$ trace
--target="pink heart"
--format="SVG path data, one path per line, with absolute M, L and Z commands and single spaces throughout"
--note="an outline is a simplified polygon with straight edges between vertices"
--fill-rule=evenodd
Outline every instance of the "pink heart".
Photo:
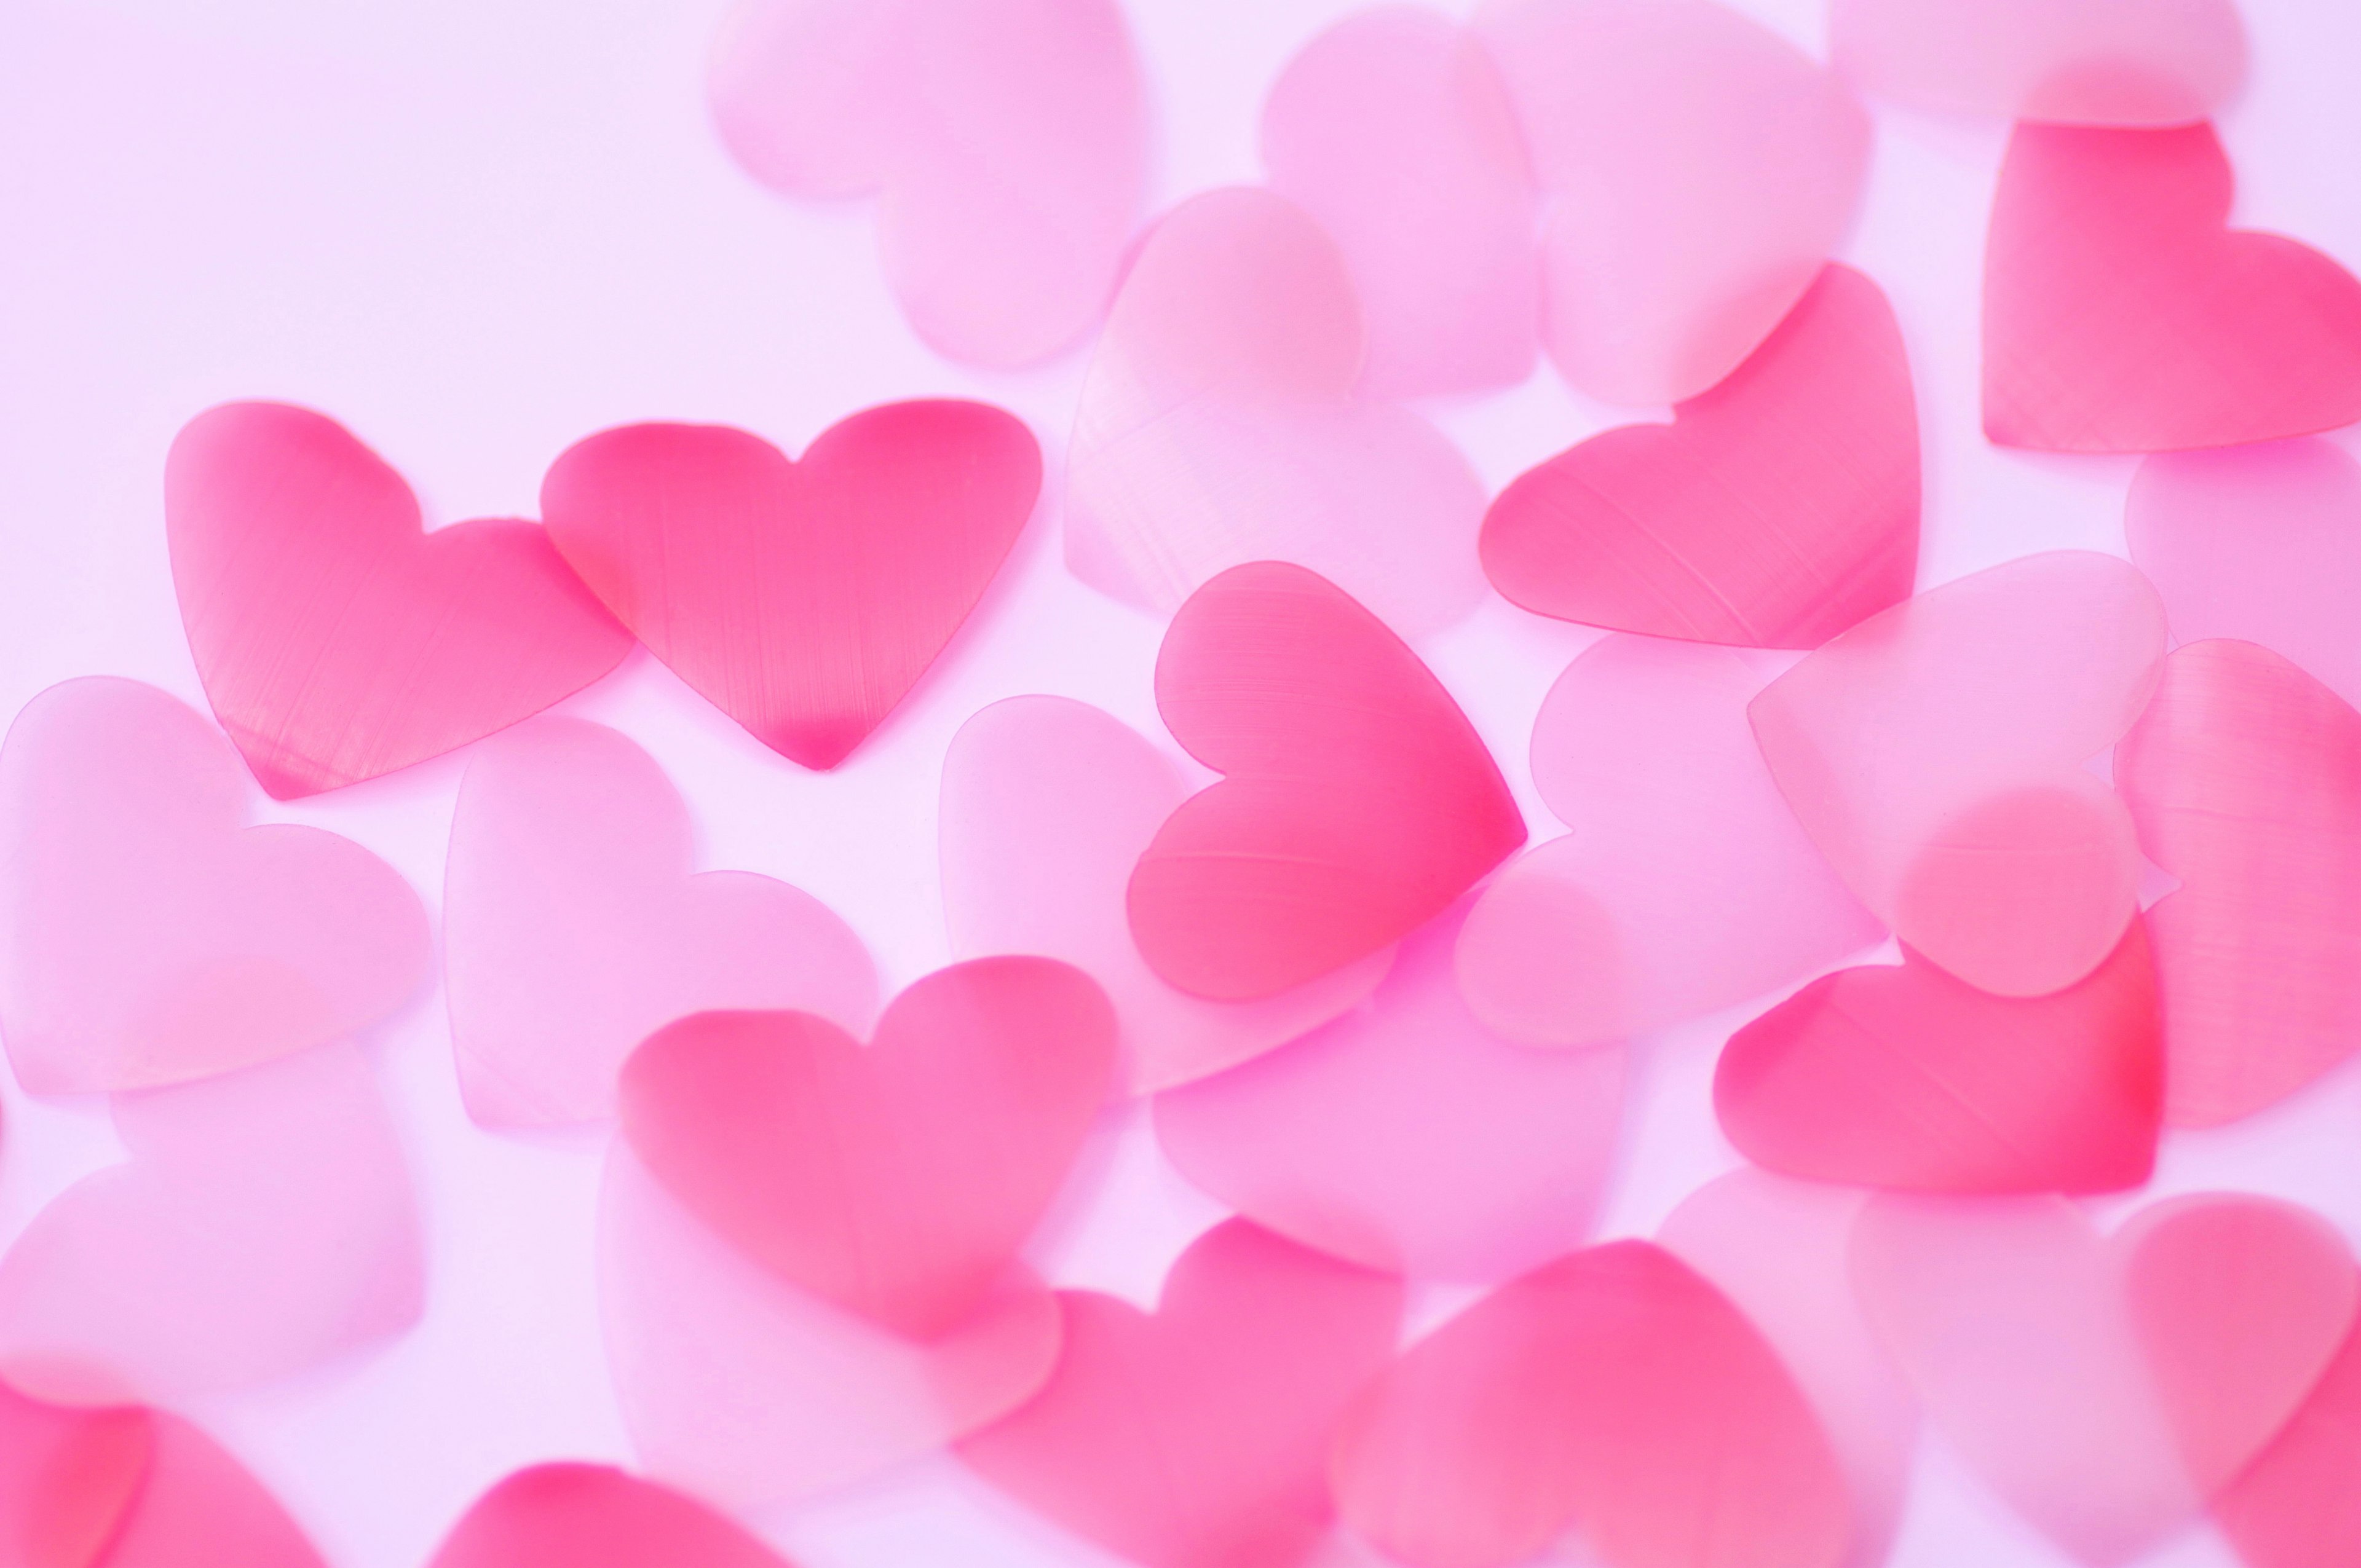
M 2234 177 L 2213 128 L 2205 123 L 2162 130 L 2123 130 L 2020 123 L 2013 134 L 1995 196 L 1985 262 L 1983 418 L 1987 437 L 2002 445 L 2073 452 L 2151 452 L 2254 443 L 2324 430 L 2361 421 L 2361 283 L 2328 257 L 2279 235 L 2226 229 Z
M 1839 70 L 1861 89 L 1921 110 L 2067 124 L 2168 126 L 2202 119 L 2228 101 L 2244 82 L 2247 50 L 2244 28 L 2232 0 L 2152 0 L 2132 6 L 2113 0 L 1833 0 L 1829 16 L 1831 51 Z
M 652 758 L 620 733 L 578 719 L 541 718 L 486 745 L 468 763 L 453 819 L 445 883 L 445 963 L 460 1086 L 472 1117 L 488 1126 L 531 1126 L 599 1119 L 614 1113 L 616 1075 L 638 1042 L 671 1020 L 711 1009 L 796 1009 L 862 1031 L 875 1014 L 877 982 L 866 947 L 826 905 L 790 885 L 744 871 L 692 872 L 692 830 L 686 806 Z
M 2154 1168 L 2165 1090 L 2163 1024 L 2147 938 L 2136 920 L 2113 955 L 2082 981 L 2034 999 L 1991 996 L 1955 980 L 1905 948 L 1903 964 L 1850 969 L 1821 978 L 1730 1036 L 1715 1073 L 1714 1105 L 1724 1134 L 1754 1164 L 1794 1177 L 1891 1190 L 1960 1193 L 2112 1191 L 2144 1184 Z
M 428 973 L 431 940 L 418 897 L 395 872 L 357 845 L 312 827 L 244 824 L 248 796 L 235 751 L 193 711 L 160 691 L 128 680 L 88 676 L 44 690 L 17 715 L 0 754 L 0 1024 L 19 1083 L 37 1095 L 130 1090 L 178 1083 L 258 1063 L 371 1026 L 402 1008 Z
M 1392 1350 L 1403 1304 L 1400 1282 L 1323 1258 L 1235 1219 L 1203 1234 L 1174 1264 L 1153 1317 L 1111 1297 L 1076 1290 L 1059 1293 L 1066 1336 L 1056 1372 L 1030 1403 L 957 1445 L 958 1457 L 994 1486 L 1075 1533 L 1148 1568 L 1289 1568 L 1306 1560 L 1328 1530 L 1332 1516 L 1323 1466 L 1340 1410 Z
M 557 1462 L 533 1466 L 507 1475 L 477 1499 L 439 1546 L 428 1568 L 787 1568 L 786 1561 L 730 1520 L 688 1497 L 606 1465 Z
M 1407 634 L 1421 635 L 1465 617 L 1485 592 L 1471 547 L 1483 507 L 1482 487 L 1459 453 L 1424 420 L 1402 408 L 1353 396 L 1366 356 L 1366 329 L 1344 255 L 1304 211 L 1270 192 L 1227 188 L 1186 200 L 1151 230 L 1124 283 L 1082 386 L 1070 452 L 1065 557 L 1073 575 L 1106 595 L 1165 615 L 1224 569 L 1264 558 L 1296 562 L 1329 577 Z
M 613 429 L 577 444 L 554 463 L 541 488 L 551 537 L 593 592 L 683 679 L 773 749 L 811 769 L 833 769 L 900 703 L 974 609 L 1033 510 L 1040 479 L 1039 453 L 1029 430 L 1009 414 L 980 403 L 938 400 L 890 404 L 851 416 L 821 434 L 797 463 L 757 437 L 728 427 L 649 424 Z
M 1131 874 L 1127 905 L 1132 934 L 1151 970 L 1182 991 L 1216 1000 L 1256 1000 L 1302 983 L 1381 949 L 1444 910 L 1524 840 L 1524 824 L 1496 764 L 1451 696 L 1400 638 L 1339 588 L 1301 567 L 1267 561 L 1229 570 L 1193 595 L 1169 627 L 1157 664 L 1158 707 L 1177 740 L 1202 762 L 1231 776 L 1183 802 L 1166 821 Z
M 2244 1562 L 2253 1568 L 2319 1568 L 2354 1561 L 2361 1554 L 2361 1448 L 2352 1438 L 2361 1420 L 2361 1326 L 2346 1337 L 2329 1368 L 2279 1434 L 2215 1500 L 2215 1518 Z
M 474 521 L 423 534 L 418 499 L 398 473 L 332 420 L 299 407 L 254 402 L 220 405 L 194 418 L 176 436 L 166 463 L 166 519 L 173 576 L 192 651 L 213 707 L 263 787 L 282 800 L 375 777 L 470 743 L 552 705 L 609 673 L 631 648 L 631 638 L 585 589 L 538 526 L 516 521 Z
M 1654 635 L 1758 647 L 1811 647 L 1910 595 L 1916 564 L 1920 491 L 1917 434 L 1908 365 L 1892 313 L 1873 281 L 1831 263 L 1775 330 L 1721 383 L 1677 406 L 1673 425 L 1630 425 L 1594 436 L 1519 477 L 1490 506 L 1480 539 L 1486 576 L 1512 603 L 1560 619 Z
M 1553 686 L 1533 726 L 1532 771 L 1543 801 L 1576 830 L 1516 860 L 1481 894 L 1460 938 L 1456 968 L 1471 1010 L 1494 1031 L 1531 1045 L 1580 1045 L 1644 1034 L 1765 994 L 1877 942 L 1883 933 L 1812 845 L 1764 765 L 1745 713 L 1778 665 L 1717 647 L 1613 635 L 1587 648 Z
M 1535 196 L 1516 119 L 1499 73 L 1475 36 L 1438 15 L 1410 5 L 1387 5 L 1350 15 L 1307 44 L 1281 72 L 1264 105 L 1260 138 L 1271 189 L 1301 206 L 1334 240 L 1366 314 L 1369 344 L 1358 387 L 1371 398 L 1410 397 L 1496 387 L 1525 379 L 1535 361 L 1539 284 Z
M 1153 1110 L 1158 1141 L 1182 1175 L 1220 1201 L 1279 1233 L 1345 1260 L 1418 1277 L 1503 1278 L 1579 1245 L 1589 1232 L 1611 1165 L 1624 1102 L 1625 1055 L 1619 1047 L 1565 1055 L 1539 1053 L 1508 1043 L 1483 1027 L 1461 999 L 1451 964 L 1461 921 L 1449 914 L 1406 938 L 1391 973 L 1365 1005 L 1257 1061 L 1158 1097 Z
M 1104 0 L 744 0 L 725 26 L 708 77 L 708 100 L 726 147 L 751 176 L 791 196 L 822 199 L 879 193 L 878 244 L 887 282 L 917 335 L 948 357 L 999 369 L 1032 363 L 1071 346 L 1104 312 L 1144 202 L 1149 167 L 1147 93 L 1120 6 Z
M 1645 1241 L 1621 1241 L 1574 1254 L 1502 1287 L 1405 1352 L 1372 1384 L 1344 1419 L 1332 1469 L 1340 1514 L 1351 1527 L 1411 1568 L 1487 1568 L 1526 1561 L 1578 1522 L 1588 1544 L 1609 1568 L 1833 1568 L 1845 1559 L 1851 1525 L 1845 1479 L 1813 1409 L 1764 1337 L 1718 1290 L 1674 1255 Z
M 1870 144 L 1869 119 L 1839 82 L 1774 33 L 1712 0 L 1486 0 L 1473 23 L 1506 80 L 1547 205 L 1543 239 L 1543 342 L 1564 376 L 1583 392 L 1615 403 L 1664 404 L 1689 400 L 1720 381 L 1764 341 L 1810 285 L 1849 227 L 1865 181 Z
M 424 1250 L 401 1150 L 365 1056 L 340 1043 L 188 1087 L 117 1098 L 114 1120 L 130 1159 L 85 1178 L 43 1209 L 0 1262 L 0 1376 L 41 1398 L 79 1404 L 170 1399 L 269 1382 L 408 1331 L 424 1311 Z
M 1921 595 L 1864 621 L 1809 655 L 1755 697 L 1749 713 L 1768 767 L 1804 827 L 1862 903 L 1921 955 L 1976 988 L 2004 995 L 2036 996 L 2073 984 L 2113 952 L 2135 910 L 2141 869 L 2137 845 L 2122 802 L 2083 766 L 2128 729 L 2153 689 L 2164 646 L 2163 609 L 2143 576 L 2120 559 L 2080 551 L 2026 556 Z
M 1156 977 L 1134 943 L 1126 916 L 1126 888 L 1135 863 L 1190 791 L 1174 763 L 1137 732 L 1096 708 L 1064 697 L 1013 697 L 981 709 L 956 735 L 944 760 L 940 814 L 942 894 L 954 952 L 962 958 L 998 953 L 1033 953 L 1062 959 L 1091 974 L 1108 993 L 1119 1019 L 1127 1086 L 1134 1092 L 1151 1092 L 1214 1073 L 1297 1037 L 1357 1003 L 1378 983 L 1393 957 L 1389 948 L 1259 1003 L 1214 1002 L 1186 994 Z
M 2168 1122 L 2179 1125 L 2212 1125 L 2241 1118 L 2291 1094 L 2361 1047 L 2361 714 L 2285 659 L 2248 642 L 2213 641 L 2186 644 L 2170 655 L 2154 701 L 2117 751 L 2117 777 L 2148 853 L 2182 883 L 2151 909 L 2166 1016 Z
M 664 1186 L 723 1236 L 785 1279 L 893 1331 L 924 1340 L 955 1330 L 1001 1277 L 1063 1182 L 1106 1092 L 1115 1056 L 1115 1018 L 1103 992 L 1082 971 L 1048 959 L 1012 957 L 973 960 L 929 974 L 894 999 L 866 1048 L 829 1021 L 802 1012 L 704 1013 L 667 1025 L 645 1041 L 626 1064 L 619 1091 L 622 1130 L 634 1153 Z

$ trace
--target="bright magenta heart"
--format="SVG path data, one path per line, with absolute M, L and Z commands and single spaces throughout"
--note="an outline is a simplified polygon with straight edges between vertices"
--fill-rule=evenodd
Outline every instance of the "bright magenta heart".
M 477 1500 L 445 1537 L 428 1568 L 788 1568 L 785 1560 L 729 1519 L 685 1495 L 604 1465 L 555 1462 L 521 1470 L 500 1481 Z
M 958 964 L 920 980 L 891 1003 L 866 1048 L 829 1021 L 800 1012 L 714 1012 L 681 1019 L 653 1035 L 626 1063 L 619 1092 L 623 1131 L 633 1150 L 665 1187 L 726 1238 L 791 1282 L 908 1336 L 931 1339 L 955 1329 L 999 1280 L 1061 1184 L 1111 1085 L 1115 1048 L 1115 1015 L 1103 992 L 1081 971 L 1050 959 L 1010 956 Z
M 1675 423 L 1627 425 L 1593 437 L 1520 477 L 1492 503 L 1480 544 L 1486 573 L 1504 596 L 1529 609 L 1567 620 L 1666 637 L 1758 647 L 1811 647 L 1911 594 L 1917 558 L 1920 488 L 1918 441 L 1909 368 L 1894 314 L 1873 281 L 1832 263 L 1762 345 L 1719 385 L 1676 406 Z
M 608 674 L 631 649 L 631 638 L 583 587 L 541 528 L 518 521 L 473 521 L 423 533 L 419 502 L 401 476 L 335 422 L 302 408 L 250 401 L 212 408 L 181 430 L 167 458 L 165 510 L 173 577 L 192 651 L 212 707 L 263 787 L 284 800 L 378 776 L 465 745 L 541 710 Z
M 834 768 L 901 702 L 973 609 L 1031 514 L 1041 480 L 1039 449 L 1024 423 L 994 407 L 935 400 L 882 406 L 850 417 L 821 434 L 796 463 L 758 437 L 729 427 L 642 423 L 592 435 L 561 455 L 544 477 L 541 502 L 552 538 L 591 591 L 675 673 L 766 745 L 808 768 Z
M 1180 990 L 1224 1001 L 1267 997 L 1374 952 L 1436 916 L 1525 840 L 1525 826 L 1498 767 L 1461 710 L 1416 655 L 1378 619 L 1327 580 L 1291 564 L 1260 561 L 1226 571 L 1192 595 L 1169 627 L 1155 677 L 1159 711 L 1174 735 L 1199 761 L 1230 776 L 1186 801 L 1169 817 L 1135 868 L 1126 900 L 1133 936 L 1148 966 Z

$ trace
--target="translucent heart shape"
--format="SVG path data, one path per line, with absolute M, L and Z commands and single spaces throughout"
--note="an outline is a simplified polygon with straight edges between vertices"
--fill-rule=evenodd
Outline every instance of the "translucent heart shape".
M 439 1546 L 428 1568 L 526 1568 L 537 1564 L 565 1564 L 568 1568 L 788 1568 L 784 1559 L 730 1520 L 683 1494 L 603 1465 L 548 1463 L 516 1472 L 493 1486 L 468 1508 Z

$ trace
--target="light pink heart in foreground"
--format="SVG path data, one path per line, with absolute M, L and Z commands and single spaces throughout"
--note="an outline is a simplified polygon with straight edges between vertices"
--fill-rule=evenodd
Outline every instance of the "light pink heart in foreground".
M 470 759 L 453 818 L 445 881 L 445 968 L 461 1089 L 472 1117 L 489 1127 L 527 1126 L 595 1120 L 613 1114 L 616 1075 L 632 1048 L 666 1022 L 713 1009 L 792 1009 L 817 1014 L 851 1031 L 865 1032 L 876 1008 L 876 980 L 866 947 L 825 905 L 788 884 L 741 870 L 694 872 L 693 830 L 686 804 L 652 758 L 620 733 L 579 719 L 547 716 L 493 740 Z
M 1266 558 L 1295 562 L 1334 581 L 1406 635 L 1416 636 L 1459 620 L 1485 593 L 1472 547 L 1485 502 L 1481 485 L 1459 451 L 1416 413 L 1354 393 L 1366 356 L 1366 328 L 1345 261 L 1335 244 L 1301 207 L 1264 190 L 1222 189 L 1189 199 L 1157 224 L 1127 276 L 1082 386 L 1070 452 L 1065 558 L 1074 575 L 1106 595 L 1168 616 L 1194 590 L 1226 568 Z
M 42 691 L 17 716 L 0 751 L 0 1028 L 20 1084 L 38 1094 L 133 1090 L 176 1083 L 242 1068 L 364 1029 L 391 1015 L 415 994 L 431 963 L 427 922 L 415 893 L 388 866 L 358 845 L 312 827 L 246 824 L 250 790 L 233 748 L 195 712 L 159 689 L 120 678 L 86 676 Z

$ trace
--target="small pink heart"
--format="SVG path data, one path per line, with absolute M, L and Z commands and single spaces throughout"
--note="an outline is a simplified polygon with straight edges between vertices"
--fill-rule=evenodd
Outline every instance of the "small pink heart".
M 123 1091 L 174 1084 L 246 1067 L 370 1027 L 402 1008 L 425 979 L 432 956 L 426 920 L 414 891 L 361 846 L 316 828 L 289 825 L 245 826 L 248 793 L 235 751 L 198 715 L 160 690 L 117 677 L 85 677 L 48 688 L 18 713 L 0 753 L 0 1028 L 20 1084 L 35 1094 Z
M 1983 422 L 1988 438 L 2003 445 L 2068 452 L 2150 452 L 2241 444 L 2323 431 L 2361 421 L 2361 283 L 2329 257 L 2282 236 L 2225 228 L 2233 194 L 2233 173 L 2211 125 L 2126 130 L 2025 123 L 2015 128 L 1995 195 L 1985 258 Z
M 811 769 L 835 768 L 905 697 L 974 609 L 1033 511 L 1040 480 L 1039 451 L 1029 431 L 1015 417 L 981 403 L 938 400 L 885 405 L 851 416 L 820 435 L 797 463 L 755 435 L 726 427 L 643 423 L 589 436 L 559 456 L 544 479 L 541 499 L 552 539 L 594 594 L 684 680 L 774 750 Z
M 2278 1436 L 2216 1499 L 2214 1515 L 2222 1530 L 2249 1568 L 2329 1568 L 2361 1559 L 2361 1447 L 2352 1436 L 2361 1422 L 2361 1325 L 2348 1334 L 2327 1371 Z
M 457 749 L 535 713 L 604 676 L 631 651 L 631 639 L 583 587 L 538 526 L 517 521 L 474 521 L 423 534 L 419 502 L 401 476 L 340 425 L 314 411 L 277 403 L 225 403 L 197 416 L 177 434 L 167 460 L 165 510 L 173 577 L 192 652 L 214 710 L 264 788 L 282 800 L 337 788 Z
M 1002 1277 L 1065 1179 L 1108 1088 L 1115 1051 L 1114 1017 L 1104 993 L 1082 971 L 1048 959 L 1011 957 L 974 960 L 934 972 L 903 992 L 885 1010 L 867 1047 L 829 1021 L 802 1012 L 703 1013 L 664 1026 L 641 1046 L 622 1070 L 619 1099 L 624 1137 L 650 1172 L 715 1230 L 785 1279 L 898 1333 L 927 1340 L 955 1330 Z
M 1911 595 L 1917 554 L 1920 490 L 1917 431 L 1909 369 L 1893 313 L 1873 281 L 1832 263 L 1760 346 L 1722 382 L 1675 407 L 1673 425 L 1629 425 L 1594 436 L 1519 477 L 1493 502 L 1482 526 L 1481 554 L 1488 577 L 1512 603 L 1559 619 L 1660 636 L 1756 647 L 1808 648 Z
M 956 1445 L 959 1458 L 994 1486 L 1075 1533 L 1148 1568 L 1290 1568 L 1307 1559 L 1329 1530 L 1333 1513 L 1323 1468 L 1340 1410 L 1392 1351 L 1403 1305 L 1400 1282 L 1322 1257 L 1235 1219 L 1203 1234 L 1174 1263 L 1154 1316 L 1093 1291 L 1060 1292 L 1066 1335 L 1056 1372 L 1030 1403 Z
M 729 1519 L 682 1494 L 606 1465 L 555 1462 L 535 1465 L 507 1475 L 477 1499 L 438 1546 L 428 1568 L 789 1568 L 785 1561 Z
M 1499 772 L 1461 709 L 1406 644 L 1341 589 L 1300 566 L 1266 561 L 1231 569 L 1194 594 L 1169 627 L 1157 663 L 1158 707 L 1177 740 L 1201 762 L 1229 776 L 1176 808 L 1136 866 L 1127 893 L 1131 932 L 1150 968 L 1182 992 L 1223 1001 L 1265 998 L 1367 957 L 1442 912 L 1525 839 L 1524 823 Z
M 486 1126 L 532 1126 L 600 1119 L 614 1113 L 616 1075 L 634 1047 L 664 1023 L 714 1009 L 793 1009 L 815 1014 L 850 1030 L 865 1030 L 876 1012 L 876 981 L 866 947 L 826 905 L 790 885 L 744 871 L 692 872 L 692 831 L 686 806 L 652 758 L 620 733 L 581 720 L 548 716 L 495 740 L 472 757 L 457 795 L 445 878 L 445 965 L 460 1086 L 471 1115 Z
M 1065 697 L 1013 697 L 981 709 L 958 731 L 944 760 L 939 817 L 943 899 L 953 950 L 961 958 L 1026 952 L 1060 959 L 1091 974 L 1109 994 L 1120 1024 L 1126 1085 L 1135 1093 L 1161 1090 L 1226 1069 L 1308 1032 L 1360 1002 L 1383 977 L 1393 957 L 1389 948 L 1261 1002 L 1224 1003 L 1188 995 L 1157 978 L 1134 943 L 1126 916 L 1126 889 L 1133 867 L 1164 822 L 1190 794 L 1177 766 L 1144 737 L 1106 713 Z

